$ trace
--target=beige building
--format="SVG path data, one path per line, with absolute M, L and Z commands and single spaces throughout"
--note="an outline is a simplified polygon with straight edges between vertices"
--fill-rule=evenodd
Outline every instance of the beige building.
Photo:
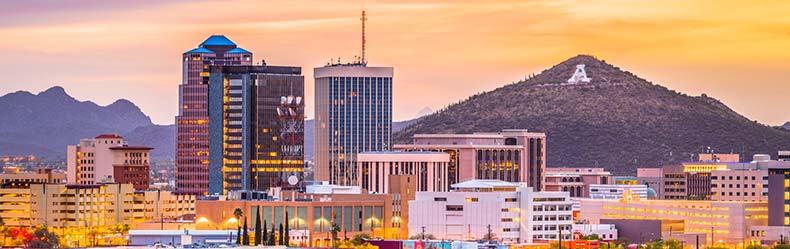
M 448 175 L 449 154 L 442 152 L 418 151 L 385 151 L 381 152 L 362 152 L 357 155 L 357 178 L 361 187 L 371 192 L 380 193 L 389 193 L 390 179 L 390 175 L 413 175 L 416 182 L 416 191 L 441 192 L 450 191 L 447 187 Z
M 53 170 L 48 168 L 43 168 L 39 169 L 35 172 L 22 172 L 14 168 L 10 170 L 5 170 L 0 176 L 0 188 L 24 186 L 27 184 L 36 183 L 66 183 L 66 174 L 53 172 Z
M 120 136 L 115 134 L 103 134 L 91 139 L 81 139 L 79 145 L 71 145 L 67 147 L 67 182 L 71 184 L 123 183 L 128 183 L 133 184 L 136 190 L 148 190 L 149 166 L 150 151 L 152 148 L 140 146 L 128 146 L 127 142 Z
M 448 153 L 450 157 L 449 172 L 447 184 L 449 189 L 451 184 L 477 179 L 493 179 L 511 182 L 524 182 L 536 190 L 544 190 L 544 173 L 546 161 L 546 133 L 531 132 L 523 129 L 505 129 L 499 132 L 482 132 L 470 134 L 414 134 L 412 144 L 397 144 L 392 147 L 396 150 L 419 151 L 435 151 Z
M 136 192 L 131 184 L 110 184 L 30 184 L 26 187 L 14 188 L 0 188 L 0 214 L 9 227 L 27 227 L 43 225 L 57 229 L 67 228 L 78 232 L 81 228 L 109 228 L 119 225 L 131 225 L 135 223 L 177 219 L 189 214 L 194 214 L 195 195 L 178 194 L 167 191 L 140 191 Z
M 579 199 L 580 205 L 580 220 L 587 221 L 592 224 L 600 224 L 602 219 L 653 220 L 675 220 L 684 222 L 684 231 L 674 231 L 677 233 L 702 234 L 707 238 L 700 237 L 701 242 L 707 240 L 704 244 L 709 245 L 713 242 L 734 245 L 742 242 L 750 237 L 749 232 L 751 227 L 767 225 L 768 202 L 716 201 L 690 200 L 644 200 L 632 195 L 627 195 L 619 200 L 589 199 Z M 670 234 L 661 234 L 666 239 Z

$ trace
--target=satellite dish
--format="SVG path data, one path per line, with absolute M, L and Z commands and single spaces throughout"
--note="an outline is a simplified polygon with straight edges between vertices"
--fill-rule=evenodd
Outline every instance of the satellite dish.
M 291 176 L 289 176 L 287 180 L 288 184 L 294 186 L 292 185 L 296 185 L 299 181 L 298 177 L 293 175 Z

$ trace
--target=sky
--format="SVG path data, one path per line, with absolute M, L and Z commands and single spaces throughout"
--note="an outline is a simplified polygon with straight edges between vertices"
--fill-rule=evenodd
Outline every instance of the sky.
M 357 0 L 331 1 L 174 1 L 33 0 L 29 1 L 2 1 L 0 5 L 0 94 L 23 90 L 36 93 L 55 85 L 61 85 L 75 98 L 107 105 L 120 98 L 133 101 L 158 124 L 172 124 L 178 109 L 178 85 L 181 81 L 181 55 L 213 34 L 224 34 L 241 47 L 253 52 L 256 62 L 264 58 L 269 65 L 301 66 L 305 77 L 307 116 L 313 117 L 313 89 L 312 70 L 338 58 L 348 62 L 361 51 L 360 13 L 363 8 L 368 12 L 366 58 L 371 66 L 391 66 L 395 68 L 393 107 L 394 120 L 410 119 L 426 107 L 436 110 L 473 94 L 494 89 L 541 71 L 577 54 L 590 54 L 663 86 L 691 95 L 707 94 L 720 100 L 739 113 L 765 124 L 778 125 L 790 120 L 790 5 L 788 1 L 475 1 L 363 1 Z

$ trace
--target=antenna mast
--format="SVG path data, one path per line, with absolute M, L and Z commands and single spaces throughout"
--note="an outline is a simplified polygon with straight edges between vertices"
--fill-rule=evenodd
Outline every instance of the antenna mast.
M 367 19 L 365 10 L 363 8 L 362 12 L 362 16 L 360 19 L 362 22 L 362 45 L 361 58 L 361 62 L 364 66 L 365 65 L 367 64 L 365 58 L 365 48 L 366 44 L 365 33 L 365 24 Z

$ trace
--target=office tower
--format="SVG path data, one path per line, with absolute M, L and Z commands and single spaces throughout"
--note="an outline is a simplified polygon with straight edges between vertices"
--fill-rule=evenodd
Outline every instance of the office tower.
M 314 69 L 316 98 L 315 107 L 315 164 L 316 172 L 315 179 L 341 185 L 358 185 L 356 174 L 356 156 L 358 152 L 390 150 L 391 144 L 392 102 L 393 67 L 368 67 L 365 62 L 348 64 L 334 64 Z
M 225 36 L 219 35 L 212 35 L 196 48 L 183 53 L 182 64 L 182 82 L 179 86 L 179 113 L 176 119 L 177 128 L 176 165 L 176 186 L 178 191 L 204 194 L 208 193 L 209 169 L 209 159 L 208 152 L 209 148 L 208 97 L 209 70 L 211 65 L 252 65 L 252 53 L 239 47 Z
M 128 146 L 127 142 L 120 136 L 115 134 L 104 134 L 91 139 L 81 139 L 79 145 L 68 145 L 67 150 L 67 182 L 71 184 L 125 183 L 133 184 L 135 190 L 147 190 L 149 186 L 150 165 L 149 161 L 151 148 L 142 146 Z
M 786 168 L 770 168 L 768 175 L 768 226 L 790 226 L 790 169 Z
M 304 154 L 304 78 L 299 67 L 290 67 L 261 65 L 259 66 L 213 66 L 210 71 L 209 108 L 209 193 L 213 194 L 236 190 L 267 190 L 284 182 L 288 176 L 300 173 L 304 168 L 303 158 Z

